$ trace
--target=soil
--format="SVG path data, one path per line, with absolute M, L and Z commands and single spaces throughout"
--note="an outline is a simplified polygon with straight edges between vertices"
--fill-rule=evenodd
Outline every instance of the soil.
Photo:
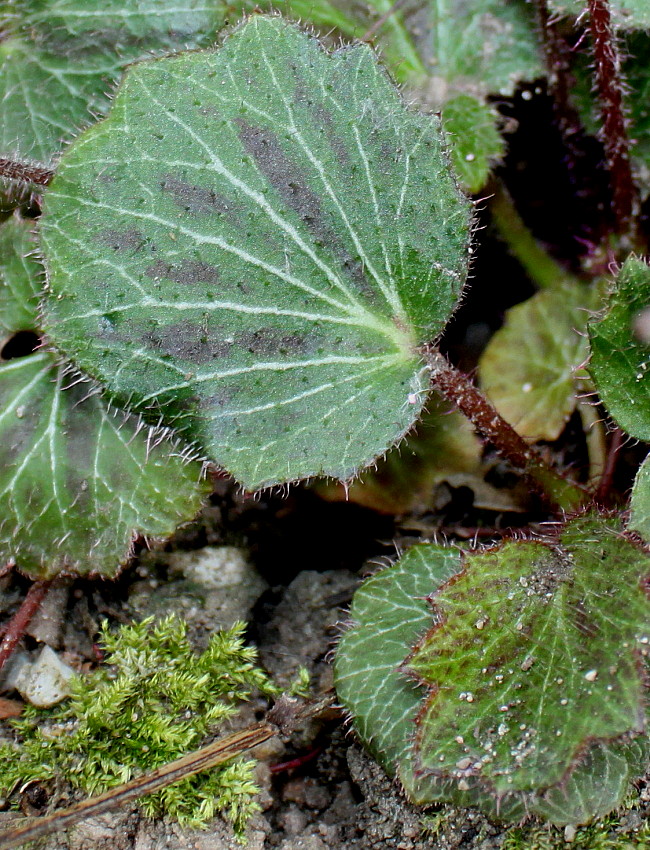
M 305 488 L 296 488 L 288 497 L 253 500 L 241 496 L 229 482 L 221 481 L 212 502 L 197 522 L 164 547 L 142 553 L 116 582 L 62 581 L 45 602 L 43 614 L 31 624 L 27 647 L 45 639 L 76 664 L 96 662 L 92 638 L 101 618 L 118 622 L 177 611 L 190 625 L 190 634 L 197 650 L 204 646 L 210 633 L 244 616 L 250 623 L 250 639 L 258 646 L 261 663 L 281 685 L 289 685 L 302 665 L 309 670 L 313 691 L 317 694 L 331 687 L 331 652 L 345 620 L 345 611 L 362 574 L 377 568 L 377 561 L 393 555 L 404 543 L 403 532 L 391 521 L 350 505 L 324 505 Z M 358 744 L 348 724 L 339 718 L 303 725 L 286 743 L 274 738 L 256 750 L 262 811 L 252 820 L 247 837 L 247 850 L 378 850 L 385 847 L 400 850 L 490 850 L 502 847 L 508 833 L 476 812 L 444 806 L 425 811 L 409 806 L 396 786 Z M 229 826 L 217 817 L 205 831 L 182 829 L 177 824 L 141 818 L 135 806 L 81 822 L 66 833 L 57 834 L 36 844 L 42 850 L 230 850 L 240 847 Z M 351 551 L 337 535 L 338 569 L 308 569 L 314 564 L 323 565 L 322 552 L 335 528 L 357 529 L 357 548 Z M 237 725 L 248 725 L 261 717 L 268 704 L 259 700 L 246 704 Z M 1 597 L 8 610 L 16 601 L 21 579 L 6 580 Z M 619 827 L 627 835 L 646 818 L 647 801 L 632 813 L 638 820 Z M 0 830 L 20 815 L 0 811 Z M 314 533 L 328 512 L 330 522 Z M 378 523 L 383 527 L 383 542 L 378 542 Z M 278 524 L 289 532 L 283 539 L 278 533 Z M 217 563 L 221 572 L 209 569 Z

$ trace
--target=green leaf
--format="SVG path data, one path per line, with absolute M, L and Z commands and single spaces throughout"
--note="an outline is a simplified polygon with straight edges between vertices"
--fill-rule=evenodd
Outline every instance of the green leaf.
M 493 109 L 473 96 L 466 94 L 459 94 L 446 102 L 442 110 L 443 126 L 449 138 L 453 165 L 463 188 L 472 193 L 478 192 L 486 183 L 493 162 L 501 157 L 504 151 L 503 141 L 496 127 L 496 116 Z
M 613 289 L 609 296 L 607 310 L 602 318 L 589 324 L 589 335 L 592 354 L 588 368 L 599 394 L 608 411 L 620 427 L 635 438 L 648 441 L 650 437 L 650 346 L 639 335 L 638 322 L 643 311 L 650 307 L 650 268 L 640 259 L 630 256 L 620 271 Z
M 436 485 L 446 481 L 453 487 L 468 486 L 474 491 L 474 506 L 494 510 L 517 510 L 520 506 L 510 492 L 493 487 L 484 480 L 488 467 L 482 461 L 483 446 L 469 420 L 434 393 L 427 402 L 427 410 L 413 432 L 377 462 L 376 467 L 364 472 L 348 486 L 328 481 L 316 481 L 314 488 L 322 498 L 332 501 L 350 501 L 382 512 L 396 514 L 411 512 L 419 513 L 433 506 L 433 498 Z
M 508 541 L 496 550 L 462 554 L 462 570 L 451 578 L 414 590 L 416 604 L 423 605 L 425 595 L 432 607 L 430 631 L 422 638 L 423 620 L 418 620 L 416 629 L 382 631 L 384 610 L 366 612 L 366 585 L 358 591 L 364 604 L 352 607 L 353 629 L 344 636 L 337 653 L 337 685 L 341 699 L 351 712 L 361 737 L 402 780 L 411 799 L 421 804 L 442 800 L 479 806 L 492 816 L 513 821 L 533 812 L 557 824 L 582 823 L 619 805 L 630 779 L 643 774 L 650 757 L 646 713 L 650 602 L 645 587 L 650 569 L 650 556 L 621 535 L 616 521 L 588 513 L 569 522 L 557 536 L 533 541 Z M 399 608 L 405 609 L 407 624 L 413 617 L 399 585 L 392 587 L 392 575 L 399 576 L 404 562 L 370 580 L 384 579 L 383 598 L 395 601 L 393 615 L 399 621 Z M 441 548 L 421 546 L 409 568 L 426 579 L 426 563 L 434 577 Z M 409 675 L 428 693 L 409 683 Z M 391 657 L 383 658 L 382 647 L 387 646 Z M 401 651 L 405 663 L 396 663 Z
M 44 352 L 0 363 L 0 496 L 4 505 L 0 521 L 0 562 L 15 562 L 20 570 L 34 577 L 51 577 L 60 572 L 115 574 L 129 556 L 134 537 L 138 534 L 159 537 L 170 535 L 179 523 L 193 518 L 209 488 L 201 479 L 201 465 L 191 459 L 167 433 L 140 426 L 134 417 L 112 410 L 89 385 L 58 364 L 50 353 Z
M 628 524 L 628 528 L 639 533 L 645 540 L 650 540 L 650 454 L 644 461 L 637 473 L 631 495 L 630 506 L 630 518 Z
M 2 155 L 50 163 L 60 150 L 78 131 L 108 110 L 113 88 L 127 64 L 156 52 L 169 52 L 211 44 L 223 21 L 223 7 L 219 0 L 183 0 L 182 4 L 169 0 L 61 0 L 55 3 L 44 3 L 40 0 L 22 0 L 11 5 L 9 13 L 0 14 L 0 23 L 9 34 L 0 44 L 0 151 Z
M 613 23 L 616 29 L 644 29 L 650 27 L 650 8 L 646 0 L 608 0 Z M 585 12 L 586 4 L 585 0 L 549 0 L 549 5 L 553 10 L 561 15 L 570 14 L 579 17 Z
M 34 225 L 33 221 L 24 219 L 15 213 L 0 226 L 0 325 L 8 334 L 36 329 L 38 325 L 37 308 L 41 288 L 39 284 L 42 273 L 42 266 L 34 256 L 35 244 L 31 231 Z
M 465 0 L 433 0 L 430 5 L 431 54 L 426 57 L 431 74 L 457 86 L 464 85 L 465 90 L 475 94 L 511 94 L 520 80 L 532 80 L 544 74 L 543 58 L 536 32 L 534 11 L 528 4 L 517 1 L 505 3 L 500 0 L 480 0 L 470 3 Z
M 576 406 L 578 395 L 585 392 L 588 377 L 581 367 L 587 356 L 588 349 L 585 331 L 590 312 L 597 303 L 598 293 L 588 287 L 565 284 L 555 289 L 540 291 L 531 298 L 507 311 L 504 326 L 494 334 L 480 360 L 479 371 L 482 388 L 500 413 L 523 437 L 533 440 L 553 440 L 558 437 Z
M 122 403 L 178 428 L 249 489 L 322 473 L 345 480 L 382 453 L 409 429 L 424 406 L 429 376 L 416 347 L 440 334 L 458 301 L 466 273 L 470 208 L 449 174 L 437 119 L 408 111 L 365 45 L 328 56 L 315 40 L 277 18 L 257 17 L 235 32 L 218 51 L 197 52 L 140 64 L 128 72 L 108 118 L 85 133 L 65 154 L 45 199 L 41 232 L 51 291 L 45 305 L 47 329 L 54 343 Z
M 364 3 L 357 0 L 272 0 L 237 0 L 229 5 L 236 13 L 260 10 L 268 12 L 279 10 L 287 19 L 312 24 L 325 36 L 331 35 L 333 28 L 350 40 L 361 39 L 383 19 L 383 24 L 376 30 L 373 42 L 377 47 L 383 62 L 397 82 L 404 82 L 422 77 L 427 71 L 420 54 L 415 36 L 422 17 L 420 5 L 411 4 L 405 8 L 395 10 L 393 0 L 370 0 Z
M 407 650 L 423 636 L 431 623 L 431 611 L 426 598 L 431 589 L 443 584 L 460 570 L 460 552 L 451 548 L 430 544 L 412 547 L 397 564 L 367 579 L 355 594 L 349 615 L 353 626 L 341 638 L 337 650 L 334 671 L 336 690 L 339 698 L 353 716 L 358 733 L 380 763 L 392 774 L 409 752 L 416 713 L 424 697 L 424 690 L 400 670 Z

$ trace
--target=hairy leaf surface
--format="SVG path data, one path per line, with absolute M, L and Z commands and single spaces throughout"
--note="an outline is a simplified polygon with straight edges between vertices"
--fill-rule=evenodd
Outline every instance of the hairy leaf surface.
M 642 260 L 632 257 L 625 263 L 609 296 L 607 309 L 603 317 L 588 326 L 592 354 L 588 368 L 603 402 L 618 425 L 630 435 L 641 440 L 650 441 L 650 269 Z
M 202 477 L 202 466 L 166 432 L 142 425 L 137 418 L 111 409 L 93 386 L 59 364 L 52 353 L 41 350 L 30 355 L 0 361 L 0 498 L 4 507 L 0 516 L 0 563 L 16 562 L 20 570 L 35 577 L 51 577 L 62 571 L 114 575 L 129 554 L 134 537 L 139 533 L 154 537 L 170 535 L 179 523 L 193 519 L 210 487 Z M 36 304 L 43 270 L 39 261 L 26 253 L 33 250 L 30 229 L 32 224 L 15 215 L 0 227 L 0 324 L 8 334 L 38 329 Z
M 44 3 L 39 0 L 20 0 L 0 10 L 0 23 L 9 36 L 0 43 L 0 155 L 50 163 L 65 142 L 109 108 L 111 91 L 127 64 L 156 52 L 176 52 L 185 48 L 210 45 L 223 22 L 223 4 L 218 0 L 184 0 L 180 4 L 174 0 L 62 0 L 55 3 Z
M 412 547 L 397 564 L 367 579 L 355 594 L 349 614 L 352 626 L 342 637 L 337 650 L 335 665 L 335 684 L 338 696 L 354 717 L 355 727 L 378 761 L 392 774 L 409 752 L 416 714 L 424 696 L 424 689 L 400 670 L 406 651 L 420 639 L 431 625 L 431 611 L 426 599 L 432 588 L 445 583 L 461 569 L 460 552 L 450 548 L 429 544 Z
M 411 652 L 403 642 L 404 664 L 394 669 L 399 650 L 388 640 L 390 658 L 382 656 L 384 610 L 366 612 L 366 585 L 359 591 L 363 604 L 352 609 L 353 627 L 344 637 L 337 654 L 337 676 L 344 682 L 338 693 L 351 712 L 361 736 L 400 777 L 410 798 L 419 803 L 446 800 L 466 805 L 478 805 L 491 815 L 508 820 L 535 813 L 558 824 L 580 823 L 605 813 L 619 804 L 630 779 L 643 774 L 650 756 L 646 716 L 650 602 L 647 591 L 650 557 L 622 536 L 617 521 L 589 514 L 570 521 L 557 537 L 532 541 L 510 541 L 491 551 L 463 554 L 451 579 L 431 584 L 428 594 L 432 626 Z M 439 564 L 439 546 L 420 546 L 409 567 L 421 578 Z M 370 580 L 383 580 L 382 597 L 407 609 L 400 582 L 393 589 L 390 578 L 401 576 L 400 564 Z M 398 746 L 385 745 L 384 723 L 392 723 Z M 403 634 L 410 640 L 423 627 L 420 619 L 417 628 Z M 422 605 L 423 589 L 418 585 L 416 605 Z M 400 705 L 394 717 L 384 706 Z M 398 640 L 402 637 L 397 630 L 387 636 Z M 421 704 L 414 721 L 416 700 Z
M 82 382 L 57 364 L 52 354 L 44 352 L 0 363 L 0 497 L 4 505 L 0 521 L 0 562 L 15 562 L 20 570 L 35 577 L 52 577 L 61 571 L 114 575 L 128 556 L 135 535 L 169 536 L 179 523 L 191 519 L 198 510 L 208 485 L 201 482 L 201 465 L 186 458 L 176 442 L 167 435 L 139 426 L 135 418 L 110 409 L 86 382 Z
M 34 330 L 38 325 L 37 316 L 38 300 L 40 291 L 39 280 L 42 274 L 42 266 L 34 256 L 35 245 L 31 231 L 33 227 L 33 221 L 23 219 L 16 213 L 0 226 L 0 326 L 8 335 L 16 332 Z
M 143 63 L 129 70 L 108 119 L 86 132 L 65 155 L 45 200 L 42 234 L 52 293 L 45 306 L 48 332 L 59 347 L 121 402 L 178 428 L 249 488 L 324 473 L 344 480 L 382 453 L 412 425 L 424 403 L 429 378 L 416 346 L 439 335 L 455 307 L 465 279 L 470 210 L 449 173 L 437 119 L 408 111 L 365 45 L 328 56 L 316 41 L 278 19 L 258 16 L 235 32 L 222 48 Z
M 335 28 L 340 35 L 352 40 L 362 39 L 371 31 L 375 34 L 372 40 L 394 79 L 403 82 L 422 76 L 427 70 L 420 54 L 417 33 L 427 33 L 426 16 L 421 3 L 411 1 L 397 9 L 391 0 L 308 0 L 260 0 L 236 0 L 228 6 L 236 12 L 277 11 L 290 20 L 312 24 L 324 35 L 330 35 Z
M 646 541 L 650 541 L 650 456 L 647 456 L 636 475 L 630 502 L 630 516 L 628 527 L 642 536 Z
M 492 510 L 509 511 L 521 509 L 519 498 L 515 500 L 512 492 L 492 486 L 484 480 L 489 467 L 482 461 L 483 446 L 469 420 L 449 404 L 434 394 L 428 401 L 427 410 L 413 432 L 377 462 L 376 466 L 364 472 L 350 484 L 346 485 L 325 480 L 315 482 L 314 488 L 322 498 L 333 501 L 350 501 L 391 515 L 409 512 L 421 513 L 433 506 L 436 486 L 445 481 L 452 487 L 470 487 L 474 496 L 473 506 Z
M 481 357 L 479 371 L 482 387 L 501 415 L 524 437 L 534 440 L 556 440 L 576 406 L 578 394 L 585 391 L 585 381 L 589 378 L 581 367 L 587 356 L 588 347 L 585 333 L 590 307 L 595 306 L 597 294 L 585 287 L 565 285 L 557 289 L 541 291 L 526 301 L 508 310 L 504 326 L 495 333 Z

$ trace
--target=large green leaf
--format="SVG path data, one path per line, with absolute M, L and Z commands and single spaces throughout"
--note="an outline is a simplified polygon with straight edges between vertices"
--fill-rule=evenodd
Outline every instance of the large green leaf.
M 168 434 L 139 426 L 136 419 L 111 409 L 90 386 L 58 364 L 50 353 L 44 352 L 0 363 L 0 497 L 4 506 L 0 518 L 0 562 L 15 562 L 20 570 L 35 577 L 49 577 L 61 572 L 115 574 L 128 555 L 137 532 L 156 537 L 170 535 L 179 523 L 191 519 L 197 512 L 208 485 L 201 480 L 201 465 L 188 457 Z
M 611 415 L 620 427 L 633 437 L 650 441 L 650 343 L 639 336 L 637 322 L 642 312 L 647 310 L 650 305 L 650 268 L 641 260 L 631 256 L 625 263 L 609 296 L 607 309 L 603 317 L 589 324 L 589 335 L 592 354 L 588 369 L 595 383 L 600 396 Z
M 345 480 L 408 431 L 423 407 L 429 376 L 416 347 L 440 334 L 456 305 L 465 280 L 470 209 L 450 176 L 437 119 L 408 111 L 365 45 L 328 56 L 314 39 L 278 19 L 259 16 L 235 32 L 220 50 L 193 53 L 135 65 L 127 74 L 108 119 L 86 132 L 65 154 L 45 199 L 41 232 L 51 291 L 45 306 L 47 330 L 58 347 L 103 384 L 117 401 L 180 429 L 249 488 L 323 473 Z
M 0 25 L 10 35 L 0 42 L 0 154 L 49 163 L 67 141 L 96 116 L 108 110 L 113 87 L 128 63 L 156 52 L 168 52 L 210 44 L 223 22 L 223 4 L 218 0 L 184 0 L 180 4 L 174 0 L 58 0 L 20 0 L 0 12 Z
M 524 437 L 534 440 L 553 440 L 558 437 L 576 406 L 578 394 L 584 394 L 587 376 L 581 367 L 587 356 L 588 347 L 585 332 L 590 308 L 596 305 L 597 293 L 582 286 L 565 284 L 555 289 L 542 291 L 507 312 L 505 324 L 492 338 L 480 360 L 479 371 L 482 387 L 502 416 Z
M 361 736 L 390 771 L 398 773 L 410 797 L 419 804 L 443 800 L 479 806 L 493 816 L 515 820 L 533 812 L 558 824 L 579 823 L 604 814 L 620 803 L 630 779 L 643 774 L 650 756 L 646 714 L 650 604 L 645 587 L 650 569 L 650 556 L 621 535 L 618 523 L 599 515 L 585 515 L 570 521 L 558 535 L 533 541 L 511 541 L 494 550 L 464 554 L 447 564 L 456 574 L 444 581 L 440 546 L 420 546 L 399 564 L 370 580 L 359 592 L 351 611 L 353 626 L 340 643 L 336 663 L 337 689 Z M 429 632 L 423 637 L 426 598 L 431 606 Z M 412 587 L 403 586 L 406 570 Z

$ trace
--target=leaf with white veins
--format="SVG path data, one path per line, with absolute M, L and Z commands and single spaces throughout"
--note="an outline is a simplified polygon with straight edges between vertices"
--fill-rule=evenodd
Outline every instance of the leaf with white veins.
M 143 63 L 130 69 L 106 120 L 88 131 L 66 152 L 45 199 L 41 232 L 51 291 L 45 305 L 47 330 L 56 345 L 103 385 L 117 402 L 177 428 L 249 489 L 322 473 L 344 480 L 375 459 L 410 428 L 423 408 L 429 375 L 417 347 L 440 334 L 457 303 L 465 280 L 470 208 L 450 176 L 437 118 L 409 112 L 366 46 L 345 49 L 330 57 L 314 39 L 278 19 L 258 16 L 236 31 L 221 48 Z
M 187 48 L 210 45 L 223 22 L 223 6 L 220 0 L 183 0 L 182 4 L 174 0 L 57 0 L 56 4 L 39 0 L 18 0 L 0 11 L 0 23 L 6 37 L 0 43 L 0 155 L 49 163 L 78 131 L 109 109 L 111 92 L 126 66 L 134 60 L 147 57 L 153 52 L 174 52 Z
M 142 425 L 136 417 L 111 409 L 92 385 L 70 372 L 50 352 L 38 351 L 30 355 L 0 361 L 0 497 L 3 507 L 0 517 L 0 563 L 15 562 L 20 570 L 34 577 L 52 577 L 61 571 L 114 575 L 128 557 L 136 534 L 158 537 L 169 536 L 179 524 L 193 518 L 211 487 L 202 475 L 202 465 L 191 458 L 191 452 L 168 433 Z M 37 329 L 36 304 L 42 270 L 40 262 L 24 252 L 32 249 L 30 225 L 16 214 L 0 227 L 0 323 L 8 333 Z
M 353 624 L 340 643 L 335 664 L 338 694 L 353 716 L 358 733 L 391 773 L 397 773 L 412 801 L 422 804 L 444 800 L 462 805 L 476 805 L 495 818 L 515 821 L 534 813 L 557 824 L 581 823 L 602 815 L 619 805 L 630 780 L 643 774 L 650 758 L 650 742 L 647 735 L 647 692 L 650 600 L 647 592 L 650 556 L 621 535 L 617 520 L 588 513 L 569 522 L 557 536 L 532 541 L 515 540 L 481 553 L 458 553 L 445 581 L 440 546 L 418 546 L 395 566 L 374 577 L 356 593 L 351 612 Z M 426 618 L 425 593 L 430 604 L 428 633 L 421 638 Z

